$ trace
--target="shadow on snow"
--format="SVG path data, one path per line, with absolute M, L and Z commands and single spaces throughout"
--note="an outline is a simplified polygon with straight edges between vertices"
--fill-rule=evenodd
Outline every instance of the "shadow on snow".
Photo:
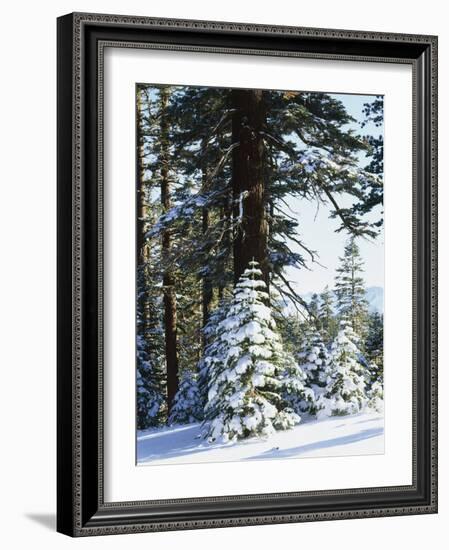
M 382 436 L 384 426 L 361 429 L 335 437 L 335 431 L 347 426 L 338 416 L 325 420 L 325 432 L 319 432 L 320 439 L 316 440 L 310 429 L 301 434 L 305 439 L 302 445 L 291 446 L 292 439 L 285 439 L 289 432 L 279 432 L 279 439 L 272 442 L 280 446 L 262 449 L 259 453 L 254 454 L 260 444 L 267 444 L 268 440 L 252 438 L 244 441 L 223 443 L 210 443 L 201 437 L 201 423 L 186 425 L 177 425 L 140 432 L 138 436 L 137 447 L 138 454 L 137 462 L 141 464 L 176 458 L 185 458 L 211 451 L 239 448 L 242 452 L 241 456 L 235 457 L 233 452 L 231 460 L 251 460 L 277 458 L 290 458 L 299 457 L 304 454 L 325 449 L 332 450 L 341 446 L 345 446 Z M 379 422 L 379 418 L 367 418 L 357 419 L 353 417 L 352 425 Z M 309 427 L 312 419 L 305 417 L 305 422 L 292 431 L 292 437 L 299 437 L 298 428 L 301 432 L 303 427 Z M 323 422 L 317 422 L 317 427 L 323 427 Z M 218 460 L 215 454 L 213 461 Z M 224 458 L 224 454 L 219 460 Z
M 191 425 L 176 427 L 171 427 L 164 430 L 158 430 L 140 435 L 138 438 L 138 462 L 143 462 L 154 459 L 164 458 L 164 459 L 186 455 L 195 454 L 210 450 L 211 446 L 203 439 L 198 437 L 201 424 L 196 423 Z M 157 443 L 157 452 L 146 454 L 151 448 L 156 439 Z M 172 437 L 176 433 L 178 437 Z
M 365 440 L 382 435 L 384 429 L 380 428 L 373 428 L 364 430 L 358 433 L 338 437 L 326 440 L 322 440 L 300 446 L 281 450 L 275 449 L 271 449 L 247 458 L 248 460 L 274 458 L 283 458 L 296 457 L 307 452 L 325 448 L 329 448 L 340 445 L 345 445 Z

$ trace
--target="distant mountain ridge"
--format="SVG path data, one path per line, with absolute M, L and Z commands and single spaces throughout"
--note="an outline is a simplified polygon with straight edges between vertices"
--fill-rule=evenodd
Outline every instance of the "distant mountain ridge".
M 369 312 L 377 312 L 383 314 L 384 312 L 384 289 L 381 287 L 373 286 L 366 289 L 366 298 L 368 302 L 369 306 Z
M 371 286 L 366 289 L 366 299 L 368 303 L 368 309 L 370 313 L 377 312 L 383 314 L 384 312 L 384 288 L 377 286 Z M 310 292 L 301 296 L 307 303 L 310 302 L 312 297 L 316 293 Z M 335 300 L 335 295 L 332 291 L 333 296 Z

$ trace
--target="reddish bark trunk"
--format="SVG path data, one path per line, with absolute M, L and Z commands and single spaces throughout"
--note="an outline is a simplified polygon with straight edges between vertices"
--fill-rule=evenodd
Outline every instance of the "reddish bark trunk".
M 213 291 L 212 282 L 209 276 L 205 275 L 202 281 L 202 324 L 203 328 L 207 323 L 209 318 L 210 313 L 210 309 L 213 297 Z M 209 228 L 210 218 L 209 209 L 205 207 L 202 212 L 202 230 L 204 235 L 206 234 Z
M 179 384 L 177 341 L 177 306 L 175 288 L 175 278 L 169 264 L 171 249 L 171 237 L 170 230 L 166 229 L 162 235 L 162 259 L 164 267 L 163 280 L 163 293 L 166 359 L 167 373 L 167 397 L 168 413 L 170 413 Z M 161 133 L 160 137 L 161 149 L 160 157 L 161 167 L 161 202 L 164 213 L 169 211 L 172 205 L 171 200 L 171 185 L 169 175 L 169 148 L 168 121 L 165 113 L 168 103 L 168 92 L 165 88 L 161 90 Z
M 232 100 L 234 112 L 232 122 L 232 137 L 233 143 L 239 143 L 233 152 L 232 178 L 233 200 L 233 212 L 234 222 L 239 222 L 234 237 L 233 253 L 234 257 L 234 281 L 237 281 L 252 259 L 258 262 L 263 274 L 263 278 L 267 285 L 269 281 L 269 267 L 267 255 L 267 245 L 268 229 L 265 202 L 264 164 L 265 158 L 265 147 L 262 133 L 265 127 L 266 115 L 266 108 L 264 100 L 264 94 L 262 90 L 232 90 Z

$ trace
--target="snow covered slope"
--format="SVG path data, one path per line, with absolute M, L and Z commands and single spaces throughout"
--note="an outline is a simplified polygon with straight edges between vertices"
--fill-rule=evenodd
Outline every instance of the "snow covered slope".
M 293 458 L 356 455 L 384 454 L 384 420 L 382 415 L 371 413 L 361 413 L 356 415 L 305 421 L 291 430 L 277 432 L 267 440 L 255 439 L 229 444 L 210 443 L 198 437 L 200 430 L 200 424 L 183 425 L 153 429 L 138 432 L 137 451 L 137 462 L 144 465 L 193 463 L 282 458 Z

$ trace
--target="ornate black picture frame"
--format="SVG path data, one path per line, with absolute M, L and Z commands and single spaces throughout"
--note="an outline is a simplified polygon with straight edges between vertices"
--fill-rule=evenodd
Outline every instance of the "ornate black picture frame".
M 58 18 L 58 369 L 58 473 L 57 530 L 68 535 L 80 536 L 294 522 L 429 513 L 437 513 L 437 38 L 433 36 L 375 33 L 370 32 L 287 27 L 75 13 Z M 102 120 L 103 54 L 105 44 L 121 47 L 154 48 L 277 56 L 301 56 L 310 58 L 410 64 L 413 71 L 413 281 L 413 479 L 412 485 L 355 489 L 195 498 L 152 500 L 151 489 L 145 502 L 104 502 L 103 459 L 103 224 Z

